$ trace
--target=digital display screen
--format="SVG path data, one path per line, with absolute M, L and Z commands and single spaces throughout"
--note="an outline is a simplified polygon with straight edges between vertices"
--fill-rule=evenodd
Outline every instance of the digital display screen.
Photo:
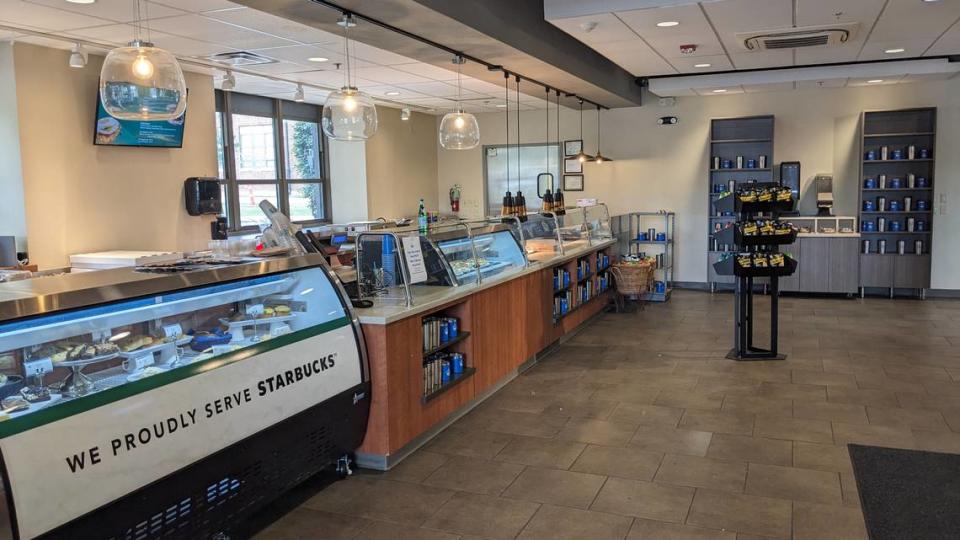
M 154 121 L 122 120 L 115 118 L 106 112 L 98 93 L 94 141 L 94 145 L 143 147 L 182 148 L 184 126 L 186 113 L 175 119 L 167 121 Z
M 343 235 L 333 235 L 331 241 L 331 245 L 336 246 L 340 245 L 346 242 L 348 238 L 346 234 L 341 234 Z

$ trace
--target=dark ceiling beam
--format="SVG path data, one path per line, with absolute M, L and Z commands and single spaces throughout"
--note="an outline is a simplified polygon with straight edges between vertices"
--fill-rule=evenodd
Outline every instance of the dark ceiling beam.
M 601 54 L 545 20 L 543 0 L 411 0 L 414 2 L 453 19 L 460 23 L 579 78 L 590 82 L 619 97 L 636 105 L 642 104 L 642 91 L 634 76 Z

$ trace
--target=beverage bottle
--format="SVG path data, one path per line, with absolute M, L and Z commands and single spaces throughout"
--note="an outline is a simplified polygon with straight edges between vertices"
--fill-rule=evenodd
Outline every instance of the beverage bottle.
M 422 198 L 419 200 L 418 219 L 418 224 L 419 230 L 421 234 L 426 234 L 428 228 L 428 224 L 427 215 L 425 209 L 424 201 Z

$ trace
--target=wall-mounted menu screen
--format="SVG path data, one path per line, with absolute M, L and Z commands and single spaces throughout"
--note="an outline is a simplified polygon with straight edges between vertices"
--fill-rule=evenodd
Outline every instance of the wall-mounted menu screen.
M 186 113 L 177 118 L 167 121 L 155 121 L 121 120 L 110 115 L 104 108 L 98 92 L 96 121 L 94 135 L 94 145 L 118 146 L 177 148 L 182 148 L 184 126 Z

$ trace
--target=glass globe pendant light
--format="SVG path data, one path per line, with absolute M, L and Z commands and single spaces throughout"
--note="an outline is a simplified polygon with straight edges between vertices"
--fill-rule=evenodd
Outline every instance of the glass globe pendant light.
M 142 39 L 142 20 L 139 0 L 134 0 L 135 39 L 126 46 L 111 50 L 105 58 L 100 75 L 100 97 L 102 105 L 108 114 L 122 120 L 172 120 L 184 115 L 187 103 L 187 91 L 184 76 L 178 61 L 170 52 L 156 47 L 148 39 Z
M 465 59 L 460 55 L 456 55 L 452 62 L 457 65 L 458 85 L 458 92 L 456 108 L 455 112 L 446 114 L 442 119 L 439 130 L 439 141 L 442 148 L 452 150 L 465 150 L 476 148 L 480 141 L 480 134 L 478 122 L 473 114 L 464 112 L 462 105 L 461 66 L 465 63 Z
M 600 143 L 601 115 L 602 109 L 598 104 L 597 106 L 597 151 L 596 155 L 593 157 L 593 161 L 597 163 L 609 162 L 613 160 L 602 155 L 600 149 Z
M 322 129 L 329 138 L 341 141 L 364 141 L 376 133 L 378 126 L 376 107 L 371 97 L 359 91 L 351 82 L 352 70 L 347 32 L 348 28 L 356 26 L 356 21 L 352 14 L 344 13 L 339 20 L 337 24 L 344 29 L 344 46 L 346 67 L 345 74 L 345 84 L 339 91 L 331 92 L 326 99 L 322 114 Z

